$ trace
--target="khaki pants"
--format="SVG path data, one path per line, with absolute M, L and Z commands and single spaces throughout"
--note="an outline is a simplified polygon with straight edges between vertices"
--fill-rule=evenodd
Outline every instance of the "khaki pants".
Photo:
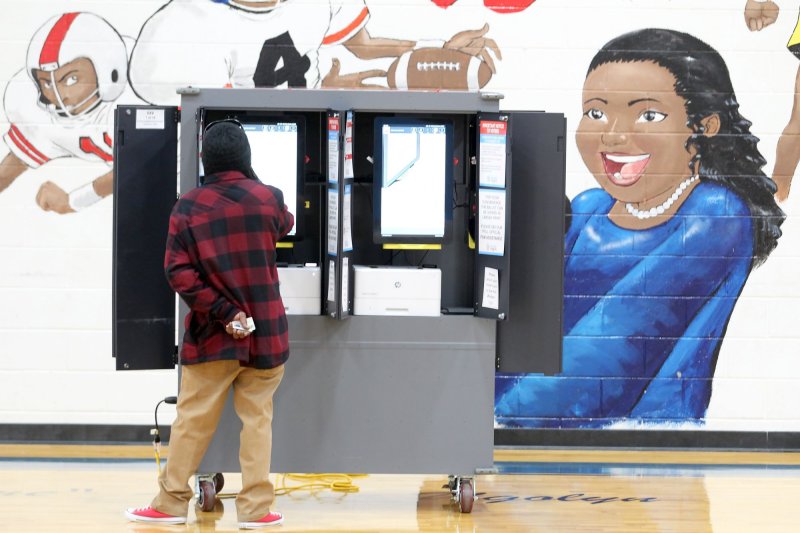
M 240 437 L 239 459 L 242 475 L 242 489 L 236 499 L 238 521 L 255 521 L 267 514 L 274 499 L 274 488 L 269 478 L 272 438 L 273 396 L 284 374 L 284 366 L 266 370 L 243 367 L 236 361 L 216 361 L 182 366 L 181 387 L 177 405 L 177 417 L 171 429 L 167 463 L 159 478 L 160 491 L 150 506 L 157 510 L 174 516 L 187 516 L 189 503 L 194 493 L 188 482 L 190 477 L 195 474 L 215 431 L 231 385 L 234 392 L 234 407 L 243 425 Z

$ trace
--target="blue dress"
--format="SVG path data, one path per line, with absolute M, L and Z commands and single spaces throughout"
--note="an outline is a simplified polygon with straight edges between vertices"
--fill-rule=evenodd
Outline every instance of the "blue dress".
M 753 226 L 747 204 L 729 189 L 709 182 L 700 182 L 674 216 L 659 226 L 643 230 L 628 230 L 615 225 L 607 216 L 615 200 L 602 189 L 587 190 L 572 202 L 572 222 L 565 239 L 563 373 L 557 376 L 525 375 L 506 380 L 498 379 L 495 414 L 500 425 L 538 427 L 600 427 L 623 418 L 654 422 L 681 422 L 702 420 L 708 405 L 716 359 L 731 313 L 749 273 L 753 254 Z

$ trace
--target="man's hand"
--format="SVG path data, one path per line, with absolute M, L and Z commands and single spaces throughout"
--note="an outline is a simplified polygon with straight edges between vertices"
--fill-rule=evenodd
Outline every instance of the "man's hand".
M 489 52 L 490 50 L 498 60 L 502 60 L 502 54 L 496 42 L 492 39 L 484 37 L 489 30 L 489 25 L 485 24 L 480 30 L 468 30 L 457 33 L 448 41 L 444 44 L 443 48 L 457 50 L 475 57 L 479 57 L 490 67 L 492 74 L 496 74 L 496 69 L 493 57 Z
M 52 211 L 61 214 L 71 213 L 76 212 L 69 206 L 69 195 L 61 187 L 50 181 L 46 181 L 41 185 L 36 197 L 36 202 L 43 211 Z
M 340 75 L 341 64 L 339 60 L 335 58 L 332 61 L 332 66 L 329 72 L 322 80 L 322 87 L 337 88 L 384 88 L 376 84 L 367 84 L 363 81 L 369 78 L 386 77 L 387 73 L 383 70 L 375 69 L 344 75 Z
M 759 31 L 777 21 L 779 13 L 779 6 L 770 0 L 759 2 L 755 0 L 747 0 L 744 13 L 745 23 L 750 31 Z
M 233 324 L 234 321 L 237 321 L 241 324 L 246 326 L 247 321 L 247 317 L 246 313 L 240 311 L 235 315 L 234 319 L 225 326 L 225 329 L 227 333 L 237 340 L 242 339 L 250 335 L 250 331 L 234 329 Z

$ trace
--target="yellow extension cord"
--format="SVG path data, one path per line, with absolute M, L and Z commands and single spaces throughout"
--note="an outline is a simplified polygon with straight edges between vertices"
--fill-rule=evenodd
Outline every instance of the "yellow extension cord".
M 353 483 L 353 478 L 360 477 L 366 477 L 366 474 L 336 474 L 282 474 L 280 481 L 279 486 L 275 491 L 275 496 L 286 495 L 299 491 L 306 490 L 313 492 L 317 492 L 323 490 L 331 490 L 332 492 L 351 493 L 359 492 L 359 487 Z M 154 444 L 154 452 L 159 477 L 161 472 L 160 451 L 160 446 Z M 219 499 L 236 497 L 236 493 L 221 493 L 215 496 Z M 288 480 L 298 482 L 300 485 L 290 486 L 286 485 Z
M 275 496 L 287 495 L 299 491 L 308 491 L 314 493 L 324 490 L 331 490 L 332 492 L 347 493 L 354 493 L 360 490 L 358 486 L 353 483 L 353 478 L 358 477 L 366 477 L 367 474 L 282 474 L 280 477 L 279 487 L 275 488 Z M 237 493 L 218 493 L 215 498 L 220 499 L 235 498 Z M 287 479 L 301 483 L 299 485 L 291 486 L 287 486 Z
M 160 477 L 161 472 L 160 451 L 160 445 L 154 443 L 154 453 L 156 461 L 158 476 Z
M 300 491 L 308 491 L 314 493 L 325 490 L 341 493 L 354 493 L 360 490 L 358 486 L 353 483 L 353 478 L 360 477 L 366 477 L 368 474 L 346 474 L 334 473 L 322 474 L 317 473 L 313 474 L 281 474 L 279 484 L 275 491 L 276 496 L 288 495 Z M 234 498 L 237 493 L 221 493 L 216 495 L 217 499 Z M 288 486 L 286 481 L 292 481 L 300 483 L 300 485 Z
M 359 491 L 359 487 L 353 483 L 353 478 L 360 477 L 366 477 L 366 474 L 282 474 L 280 485 L 275 492 L 276 495 L 285 495 L 302 490 L 308 490 L 314 492 L 321 490 L 330 490 L 334 492 L 353 493 Z M 302 484 L 292 486 L 287 486 L 287 480 L 298 482 Z

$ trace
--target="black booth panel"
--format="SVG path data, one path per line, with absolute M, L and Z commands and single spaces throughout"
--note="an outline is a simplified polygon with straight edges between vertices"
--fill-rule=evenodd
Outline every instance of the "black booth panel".
M 174 368 L 175 346 L 175 295 L 166 282 L 163 264 L 169 217 L 177 195 L 177 107 L 119 106 L 115 114 L 114 174 L 113 267 L 112 298 L 112 351 L 118 370 Z M 163 121 L 147 122 L 143 113 L 154 111 L 157 118 L 163 111 Z
M 497 351 L 499 371 L 511 373 L 536 373 L 553 374 L 562 371 L 563 271 L 566 154 L 565 150 L 566 118 L 560 113 L 512 112 L 511 151 L 514 189 L 511 199 L 511 242 L 514 250 L 511 256 L 509 319 L 498 323 Z

